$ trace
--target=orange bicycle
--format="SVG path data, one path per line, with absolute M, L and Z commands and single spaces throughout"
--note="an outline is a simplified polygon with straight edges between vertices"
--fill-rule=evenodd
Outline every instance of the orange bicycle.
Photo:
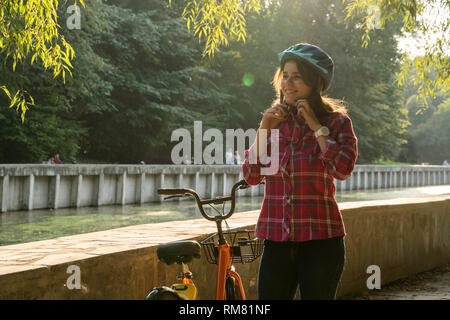
M 176 197 L 186 197 L 191 196 L 195 198 L 198 208 L 205 219 L 216 222 L 218 232 L 208 237 L 199 243 L 191 240 L 168 243 L 159 246 L 157 250 L 158 259 L 170 265 L 175 262 L 182 265 L 182 272 L 177 279 L 182 281 L 173 284 L 170 288 L 165 286 L 153 288 L 147 296 L 146 300 L 157 300 L 178 299 L 195 300 L 197 296 L 197 289 L 192 280 L 193 276 L 186 263 L 193 259 L 201 257 L 201 246 L 203 247 L 208 263 L 217 264 L 216 300 L 245 300 L 245 294 L 240 275 L 235 270 L 233 263 L 243 263 L 252 262 L 261 255 L 263 247 L 263 240 L 253 238 L 253 231 L 244 230 L 232 231 L 222 231 L 222 222 L 231 217 L 235 208 L 235 194 L 237 190 L 250 187 L 244 179 L 232 186 L 231 197 L 217 197 L 213 199 L 201 199 L 193 189 L 158 189 L 158 195 L 169 195 L 164 200 Z M 207 205 L 211 206 L 219 215 L 210 215 L 206 213 L 203 207 Z M 229 212 L 225 214 L 225 204 L 228 200 L 232 202 Z M 223 204 L 221 212 L 213 205 Z

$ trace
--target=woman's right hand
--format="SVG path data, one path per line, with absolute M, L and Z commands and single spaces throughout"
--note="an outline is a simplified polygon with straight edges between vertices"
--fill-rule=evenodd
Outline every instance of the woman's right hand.
M 283 104 L 277 104 L 267 109 L 263 112 L 263 117 L 261 121 L 259 129 L 264 129 L 268 130 L 273 129 L 278 127 L 281 121 L 283 121 L 286 117 L 288 113 L 287 112 L 287 106 Z

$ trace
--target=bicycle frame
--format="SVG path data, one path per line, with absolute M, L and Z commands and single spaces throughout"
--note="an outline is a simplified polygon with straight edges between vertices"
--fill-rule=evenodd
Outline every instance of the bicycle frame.
M 216 295 L 216 300 L 226 300 L 226 279 L 227 275 L 235 279 L 237 282 L 242 300 L 245 300 L 245 294 L 240 276 L 232 268 L 232 263 L 231 252 L 230 248 L 223 235 L 222 228 L 222 223 L 223 219 L 219 216 L 216 220 L 217 227 L 219 240 L 218 251 L 217 276 Z

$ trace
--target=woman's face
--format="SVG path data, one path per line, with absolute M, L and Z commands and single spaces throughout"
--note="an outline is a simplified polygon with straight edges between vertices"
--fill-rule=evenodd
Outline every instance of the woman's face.
M 307 85 L 304 81 L 303 77 L 299 72 L 297 65 L 294 61 L 289 61 L 285 63 L 282 73 L 281 90 L 285 98 L 285 103 L 294 105 L 296 101 L 300 99 L 305 99 L 309 97 L 311 93 L 312 88 Z

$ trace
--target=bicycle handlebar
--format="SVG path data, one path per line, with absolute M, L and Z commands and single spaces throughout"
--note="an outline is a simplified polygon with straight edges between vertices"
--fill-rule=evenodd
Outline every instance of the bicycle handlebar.
M 218 219 L 224 220 L 229 218 L 234 212 L 235 206 L 235 194 L 238 189 L 244 189 L 250 187 L 244 179 L 240 180 L 240 181 L 233 185 L 231 195 L 230 197 L 218 197 L 214 199 L 202 200 L 197 193 L 197 192 L 192 189 L 168 188 L 162 188 L 157 190 L 158 195 L 169 195 L 173 197 L 179 196 L 180 197 L 193 196 L 201 213 L 204 218 L 211 221 L 215 221 Z M 206 213 L 203 208 L 204 205 L 212 203 L 215 204 L 220 204 L 227 201 L 231 201 L 231 207 L 229 211 L 226 215 L 222 216 L 211 216 Z

